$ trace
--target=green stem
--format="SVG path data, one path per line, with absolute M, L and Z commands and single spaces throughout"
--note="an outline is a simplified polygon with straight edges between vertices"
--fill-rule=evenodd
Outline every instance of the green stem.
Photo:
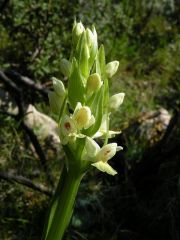
M 59 196 L 56 197 L 56 207 L 54 215 L 48 230 L 46 236 L 45 240 L 61 240 L 68 225 L 70 221 L 73 211 L 74 204 L 75 200 L 81 180 L 83 175 L 79 173 L 74 169 L 70 168 L 67 172 L 65 176 L 64 183 L 64 185 L 60 192 Z
M 62 170 L 57 187 L 53 197 L 51 201 L 51 202 L 48 212 L 47 211 L 45 222 L 42 236 L 42 240 L 46 239 L 47 234 L 49 230 L 54 216 L 57 205 L 57 203 L 61 194 L 61 190 L 63 189 L 64 183 L 66 176 L 67 173 L 66 166 L 64 166 L 63 165 Z

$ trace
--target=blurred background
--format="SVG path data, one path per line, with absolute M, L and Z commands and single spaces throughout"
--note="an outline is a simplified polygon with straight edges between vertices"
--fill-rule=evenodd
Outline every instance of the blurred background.
M 47 96 L 48 90 L 52 88 L 50 77 L 54 76 L 66 82 L 61 74 L 59 65 L 62 57 L 69 58 L 71 43 L 71 31 L 74 19 L 81 20 L 85 26 L 95 25 L 98 34 L 99 44 L 104 44 L 106 52 L 107 61 L 118 60 L 120 63 L 119 70 L 110 83 L 111 93 L 125 92 L 126 96 L 123 104 L 117 112 L 111 115 L 111 129 L 116 130 L 122 130 L 122 134 L 111 141 L 116 141 L 124 147 L 124 151 L 116 155 L 111 161 L 113 167 L 118 171 L 118 175 L 114 177 L 99 172 L 94 169 L 88 173 L 81 184 L 73 217 L 65 238 L 69 240 L 137 240 L 180 240 L 180 138 L 180 117 L 179 113 L 180 93 L 180 0 L 102 0 L 96 1 L 38 0 L 0 0 L 0 203 L 0 240 L 39 240 L 42 232 L 45 214 L 53 192 L 57 183 L 64 155 L 60 145 L 53 116 L 50 112 Z

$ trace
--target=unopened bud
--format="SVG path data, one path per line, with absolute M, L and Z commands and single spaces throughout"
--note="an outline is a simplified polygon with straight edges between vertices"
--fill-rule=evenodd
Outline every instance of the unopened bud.
M 90 91 L 95 91 L 99 90 L 100 86 L 101 88 L 102 82 L 100 76 L 98 73 L 93 73 L 95 74 L 90 75 L 87 80 L 87 89 Z
M 95 40 L 95 38 L 92 32 L 88 27 L 86 30 L 87 43 L 90 48 L 91 48 L 91 47 L 93 44 Z
M 109 106 L 111 110 L 117 110 L 121 104 L 122 104 L 124 99 L 125 93 L 119 93 L 117 94 L 116 94 L 110 97 L 109 102 Z
M 62 59 L 60 63 L 60 69 L 64 76 L 68 77 L 70 73 L 71 67 L 71 63 L 66 59 Z
M 65 88 L 63 82 L 54 77 L 52 79 L 53 83 L 53 87 L 57 95 L 61 97 L 65 95 Z
M 106 73 L 109 78 L 111 78 L 117 71 L 119 66 L 119 62 L 117 61 L 111 61 L 113 62 L 109 62 L 106 66 Z
M 82 23 L 80 21 L 79 23 L 75 23 L 73 29 L 73 41 L 75 45 L 77 44 L 80 36 L 83 32 L 85 29 Z

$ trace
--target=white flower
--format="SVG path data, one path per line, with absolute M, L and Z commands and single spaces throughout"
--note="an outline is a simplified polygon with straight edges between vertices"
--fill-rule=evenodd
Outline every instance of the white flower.
M 92 74 L 88 77 L 87 82 L 87 87 L 88 91 L 92 92 L 95 91 L 99 90 L 102 85 L 102 82 L 100 77 L 98 73 L 93 73 L 95 74 Z
M 108 138 L 112 138 L 113 137 L 117 134 L 119 134 L 122 132 L 120 131 L 116 131 L 108 130 L 107 122 L 107 118 L 106 120 L 107 116 L 105 115 L 103 115 L 102 122 L 100 127 L 98 131 L 94 134 L 93 138 L 97 138 L 105 136 L 107 134 L 108 134 Z M 109 120 L 109 114 L 108 116 L 108 122 Z
M 74 119 L 71 119 L 68 115 L 64 115 L 62 118 L 60 125 L 60 139 L 62 144 L 64 145 L 71 141 L 73 142 L 76 138 L 77 134 L 76 135 L 77 131 L 74 121 L 72 120 Z
M 84 153 L 82 158 L 85 160 L 93 161 L 94 163 L 90 164 L 93 166 L 100 170 L 100 171 L 105 172 L 111 175 L 114 175 L 118 173 L 108 164 L 108 160 L 109 160 L 115 155 L 117 151 L 122 150 L 123 148 L 119 146 L 117 146 L 117 143 L 111 143 L 106 145 L 101 148 L 99 146 L 92 138 L 88 137 L 86 139 L 85 150 L 86 152 Z
M 124 99 L 125 93 L 119 93 L 117 94 L 116 94 L 110 97 L 109 102 L 109 106 L 111 110 L 117 110 L 121 104 L 122 104 Z
M 78 129 L 82 129 L 82 128 L 86 129 L 90 127 L 95 121 L 94 117 L 91 113 L 91 112 L 90 108 L 86 106 L 82 106 L 80 102 L 77 103 L 73 116 L 72 115 L 72 119 L 75 121 L 76 124 Z
M 119 62 L 117 61 L 111 61 L 113 62 L 109 62 L 106 66 L 106 70 L 105 68 L 107 76 L 110 78 L 117 72 L 119 66 Z

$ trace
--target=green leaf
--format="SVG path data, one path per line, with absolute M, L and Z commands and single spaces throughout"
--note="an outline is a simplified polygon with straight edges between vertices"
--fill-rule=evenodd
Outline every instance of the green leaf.
M 99 49 L 98 54 L 99 61 L 101 72 L 103 78 L 105 74 L 105 65 L 106 67 L 105 58 L 105 54 L 104 47 L 102 44 Z
M 95 134 L 98 130 L 100 126 L 102 121 L 103 111 L 103 107 L 104 91 L 104 87 L 102 86 L 98 92 L 96 94 L 93 101 L 91 107 L 92 111 L 92 115 L 93 114 L 95 118 L 95 122 L 89 129 L 85 130 L 84 131 L 85 134 L 91 136 Z
M 96 69 L 96 73 L 98 73 L 101 77 L 101 70 L 100 66 L 99 57 L 97 55 L 95 62 Z
M 89 65 L 88 61 L 89 57 L 89 49 L 87 43 L 86 36 L 85 32 L 83 32 L 80 38 L 76 49 L 75 56 L 79 64 L 80 70 L 81 70 L 81 74 L 86 78 L 88 77 L 89 71 Z
M 89 50 L 87 45 L 86 43 L 81 52 L 79 63 L 79 64 L 82 74 L 85 78 L 87 78 L 89 74 L 89 69 L 88 62 L 89 54 Z
M 78 63 L 77 62 L 75 58 L 73 58 L 72 65 L 72 69 L 69 80 L 68 89 L 68 98 L 71 105 L 73 109 L 74 109 L 77 103 L 77 102 L 81 102 L 83 106 L 84 103 L 85 97 L 85 95 L 84 97 L 85 91 L 85 87 L 83 81 L 84 80 L 80 72 Z
M 82 54 L 82 51 L 85 45 L 86 41 L 86 37 L 85 32 L 83 32 L 78 42 L 75 52 L 75 57 L 79 63 L 80 58 Z

